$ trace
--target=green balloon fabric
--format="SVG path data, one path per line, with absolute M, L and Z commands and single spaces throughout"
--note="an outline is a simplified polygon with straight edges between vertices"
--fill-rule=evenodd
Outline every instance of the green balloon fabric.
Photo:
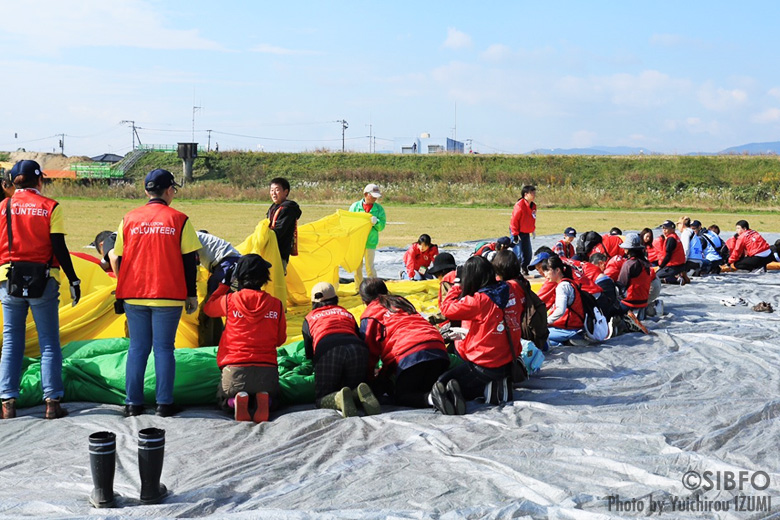
M 66 401 L 83 401 L 122 405 L 125 400 L 125 369 L 129 341 L 126 337 L 72 342 L 63 347 L 63 378 Z M 221 375 L 216 362 L 217 346 L 187 349 L 176 349 L 174 353 L 176 361 L 176 375 L 174 385 L 174 400 L 178 405 L 210 405 L 216 403 L 216 392 Z M 299 340 L 278 349 L 279 374 L 283 405 L 314 403 L 314 377 L 312 362 L 305 358 L 303 342 Z M 25 358 L 19 398 L 16 405 L 22 408 L 41 404 L 43 400 L 39 359 Z M 150 355 L 146 371 L 144 386 L 145 403 L 152 405 L 155 400 L 155 386 L 154 357 Z

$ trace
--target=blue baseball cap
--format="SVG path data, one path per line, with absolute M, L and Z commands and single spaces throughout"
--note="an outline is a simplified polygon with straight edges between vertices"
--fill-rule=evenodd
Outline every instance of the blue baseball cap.
M 571 227 L 567 227 L 564 231 L 564 235 L 570 237 L 576 237 L 577 235 L 575 228 Z
M 39 164 L 33 160 L 21 160 L 14 165 L 10 171 L 11 181 L 20 175 L 29 176 L 44 177 L 44 173 Z
M 551 256 L 548 252 L 541 252 L 533 257 L 527 266 L 531 267 L 535 266 Z
M 157 191 L 165 189 L 171 186 L 177 187 L 181 187 L 181 185 L 177 184 L 172 173 L 163 169 L 155 169 L 148 173 L 145 179 L 145 189 L 148 191 Z
M 497 239 L 496 243 L 505 247 L 509 247 L 511 244 L 511 240 L 509 237 L 505 236 Z

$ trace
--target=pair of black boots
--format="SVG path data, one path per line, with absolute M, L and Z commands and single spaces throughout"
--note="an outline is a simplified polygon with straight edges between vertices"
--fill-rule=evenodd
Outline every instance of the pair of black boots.
M 109 508 L 115 506 L 115 496 L 113 490 L 113 485 L 116 466 L 116 436 L 113 432 L 104 431 L 91 434 L 89 438 L 89 449 L 91 470 L 94 488 L 90 496 L 90 503 L 96 508 Z M 169 493 L 166 486 L 160 483 L 160 479 L 163 465 L 165 440 L 165 430 L 156 428 L 140 429 L 138 443 L 138 460 L 141 483 L 141 489 L 140 500 L 142 504 L 156 504 Z

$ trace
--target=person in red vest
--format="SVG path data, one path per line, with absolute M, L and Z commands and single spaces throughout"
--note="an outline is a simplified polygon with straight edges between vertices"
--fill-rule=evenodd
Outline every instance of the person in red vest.
M 559 256 L 565 258 L 573 258 L 575 254 L 575 249 L 573 243 L 577 235 L 576 230 L 572 227 L 567 227 L 564 231 L 564 237 L 553 246 L 553 252 Z
M 549 346 L 559 346 L 566 343 L 578 342 L 582 335 L 585 316 L 580 289 L 574 280 L 571 266 L 565 264 L 558 255 L 553 255 L 542 261 L 545 279 L 555 286 L 555 298 L 552 304 L 548 309 L 548 326 L 550 333 L 548 340 Z
M 427 272 L 428 268 L 439 253 L 438 246 L 432 243 L 431 238 L 428 234 L 422 234 L 416 243 L 412 244 L 405 253 L 403 258 L 405 269 L 402 275 L 402 279 L 417 280 L 433 279 L 433 276 Z
M 621 267 L 617 282 L 621 292 L 620 310 L 627 315 L 630 319 L 642 332 L 647 333 L 647 329 L 639 322 L 639 316 L 648 305 L 651 283 L 654 277 L 651 267 L 645 256 L 645 252 L 638 234 L 629 232 L 625 237 L 625 241 L 621 244 L 621 248 L 625 249 L 628 258 Z
M 417 312 L 413 304 L 401 296 L 390 295 L 383 280 L 376 278 L 366 278 L 361 284 L 359 292 L 362 300 L 367 306 L 360 318 L 360 328 L 370 352 L 369 365 L 373 367 L 380 358 L 383 366 L 371 384 L 378 396 L 386 391 L 398 405 L 420 408 L 436 406 L 441 411 L 439 396 L 433 391 L 434 384 L 450 363 L 443 339 L 439 331 Z
M 66 243 L 62 213 L 57 202 L 41 195 L 43 172 L 37 161 L 24 160 L 16 163 L 9 173 L 16 189 L 11 196 L 0 203 L 1 222 L 0 227 L 0 286 L 4 323 L 2 350 L 0 361 L 0 396 L 2 403 L 0 418 L 9 419 L 16 417 L 16 402 L 20 394 L 20 384 L 25 346 L 25 334 L 28 311 L 32 310 L 41 353 L 41 384 L 46 407 L 44 417 L 52 420 L 67 415 L 67 411 L 59 404 L 65 393 L 62 377 L 62 357 L 59 326 L 59 268 L 63 270 L 69 281 L 72 301 L 75 306 L 80 298 L 80 281 L 75 273 Z M 18 262 L 39 264 L 38 275 L 40 294 L 34 294 L 34 288 L 13 284 L 13 278 L 6 280 L 10 275 L 9 265 Z M 16 295 L 15 287 L 19 288 L 20 294 Z
M 314 367 L 315 395 L 315 403 L 318 408 L 328 408 L 341 411 L 343 418 L 357 415 L 353 390 L 367 415 L 375 415 L 381 411 L 380 406 L 370 387 L 366 384 L 367 376 L 370 371 L 368 347 L 360 335 L 360 330 L 354 316 L 346 309 L 338 305 L 339 299 L 332 284 L 325 282 L 318 282 L 311 290 L 312 311 L 307 314 L 303 321 L 302 330 L 305 351 L 307 359 L 312 359 Z
M 773 261 L 773 257 L 770 246 L 762 236 L 754 230 L 750 229 L 749 223 L 745 220 L 741 220 L 736 223 L 736 232 L 738 236 L 733 247 L 730 247 L 730 252 L 728 263 L 733 265 L 736 269 L 752 271 L 755 270 L 765 270 L 767 264 Z
M 236 421 L 267 422 L 270 412 L 278 407 L 281 395 L 279 381 L 276 349 L 285 343 L 287 337 L 285 309 L 281 301 L 261 289 L 270 281 L 270 264 L 257 254 L 248 254 L 239 258 L 233 266 L 229 267 L 223 280 L 203 307 L 204 313 L 213 318 L 225 317 L 226 321 L 217 352 L 217 364 L 221 372 L 221 380 L 217 393 L 218 404 L 223 410 L 232 412 Z M 229 292 L 233 280 L 237 283 L 238 292 Z
M 535 234 L 536 220 L 536 211 L 537 207 L 535 203 L 536 187 L 531 185 L 525 185 L 521 191 L 521 197 L 514 206 L 510 221 L 510 230 L 516 254 L 521 263 L 521 271 L 523 275 L 528 275 L 528 266 L 533 255 L 531 236 Z
M 278 246 L 285 274 L 286 274 L 290 256 L 297 256 L 297 223 L 302 214 L 300 207 L 295 201 L 288 199 L 290 191 L 290 184 L 288 180 L 278 176 L 270 181 L 270 194 L 273 204 L 269 207 L 266 217 L 270 220 L 269 227 L 276 234 Z
M 656 275 L 663 283 L 672 284 L 678 283 L 679 276 L 679 283 L 683 285 L 691 282 L 685 271 L 686 257 L 685 252 L 675 231 L 676 225 L 670 220 L 666 220 L 661 224 L 662 234 L 658 241 L 658 244 L 654 246 L 657 250 L 662 252 L 660 257 L 659 268 Z
M 183 306 L 189 315 L 198 309 L 196 284 L 197 270 L 197 251 L 201 246 L 194 228 L 185 214 L 170 207 L 179 186 L 170 172 L 163 169 L 156 169 L 147 174 L 144 183 L 148 203 L 126 214 L 118 230 L 114 251 L 117 258 L 117 280 L 116 299 L 123 302 L 130 338 L 126 369 L 126 416 L 141 415 L 144 410 L 144 376 L 148 357 L 154 347 L 157 415 L 165 417 L 177 414 L 181 409 L 174 404 L 173 391 L 175 371 L 174 342 Z

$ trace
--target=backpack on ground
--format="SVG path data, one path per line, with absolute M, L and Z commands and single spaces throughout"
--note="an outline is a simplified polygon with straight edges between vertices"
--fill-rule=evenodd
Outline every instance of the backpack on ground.
M 582 303 L 584 313 L 583 324 L 583 331 L 586 338 L 592 342 L 600 342 L 609 338 L 610 334 L 608 321 L 599 307 L 597 301 L 593 295 L 576 287 L 575 290 L 579 293 Z

